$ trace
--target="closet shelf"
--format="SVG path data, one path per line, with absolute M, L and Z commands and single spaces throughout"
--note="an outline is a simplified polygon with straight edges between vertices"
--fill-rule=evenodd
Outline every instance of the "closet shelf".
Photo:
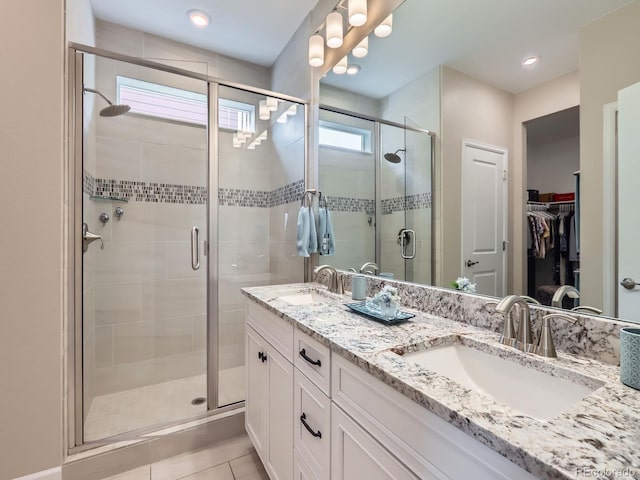
M 527 204 L 536 205 L 552 205 L 567 204 L 571 204 L 575 203 L 575 200 L 571 200 L 569 201 L 562 201 L 544 202 L 528 201 Z

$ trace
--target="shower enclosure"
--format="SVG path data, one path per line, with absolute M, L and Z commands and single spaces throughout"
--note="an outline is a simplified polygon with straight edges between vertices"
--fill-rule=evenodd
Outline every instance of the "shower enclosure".
M 403 124 L 367 117 L 332 107 L 321 107 L 320 114 L 319 186 L 326 198 L 333 217 L 336 240 L 336 254 L 327 261 L 340 268 L 358 270 L 368 262 L 375 262 L 379 268 L 376 273 L 391 276 L 397 279 L 426 284 L 432 284 L 433 191 L 432 186 L 433 152 L 433 134 L 421 128 L 406 117 Z M 373 271 L 373 266 L 364 270 Z
M 241 287 L 303 281 L 304 263 L 295 254 L 295 222 L 286 223 L 286 217 L 294 218 L 304 185 L 306 106 L 298 100 L 271 93 L 217 82 L 212 79 L 158 64 L 83 48 L 70 50 L 71 136 L 74 161 L 70 175 L 75 198 L 70 250 L 75 266 L 75 326 L 72 333 L 73 433 L 70 447 L 134 437 L 161 426 L 238 407 L 244 399 L 244 309 Z M 261 108 L 268 99 L 274 110 L 265 115 Z

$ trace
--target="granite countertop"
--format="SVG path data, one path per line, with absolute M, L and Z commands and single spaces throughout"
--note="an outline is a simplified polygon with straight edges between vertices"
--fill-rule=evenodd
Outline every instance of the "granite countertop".
M 627 477 L 640 479 L 640 392 L 626 386 L 619 381 L 619 368 L 590 359 L 558 352 L 558 358 L 548 359 L 536 355 L 523 353 L 499 343 L 499 335 L 467 324 L 404 308 L 417 315 L 408 322 L 392 326 L 383 325 L 351 312 L 343 303 L 351 301 L 350 297 L 330 294 L 324 285 L 313 283 L 244 288 L 245 295 L 328 347 L 334 352 L 362 368 L 435 414 L 539 478 L 550 479 L 601 478 L 618 478 L 623 475 L 615 471 L 627 472 Z M 458 342 L 558 377 L 596 389 L 569 409 L 548 421 L 539 420 L 516 411 L 483 394 L 468 389 L 405 358 L 402 354 L 441 344 Z M 297 306 L 278 299 L 284 295 L 312 290 L 323 294 L 328 300 L 324 303 Z M 585 469 L 592 469 L 589 475 Z

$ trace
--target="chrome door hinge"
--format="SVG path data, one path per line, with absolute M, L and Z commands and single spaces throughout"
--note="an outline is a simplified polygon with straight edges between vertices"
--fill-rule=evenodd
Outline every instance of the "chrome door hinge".
M 503 180 L 504 181 L 508 180 L 507 179 L 507 170 L 503 170 L 503 176 L 502 174 Z

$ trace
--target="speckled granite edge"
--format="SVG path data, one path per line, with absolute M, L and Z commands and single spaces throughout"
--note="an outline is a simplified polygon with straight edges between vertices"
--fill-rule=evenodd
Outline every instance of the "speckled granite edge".
M 497 343 L 498 334 L 461 322 L 457 322 L 418 312 L 414 320 L 395 326 L 384 326 L 353 314 L 343 305 L 348 298 L 329 294 L 315 283 L 245 288 L 244 295 L 329 347 L 333 351 L 480 442 L 539 478 L 546 479 L 582 479 L 579 469 L 631 469 L 640 474 L 640 458 L 637 454 L 640 436 L 640 394 L 618 382 L 619 368 L 592 360 L 559 353 L 558 359 L 547 359 L 519 352 Z M 456 341 L 453 337 L 459 337 L 457 341 L 475 343 L 474 348 L 490 349 L 494 355 L 509 357 L 536 369 L 586 385 L 590 383 L 596 390 L 569 409 L 547 421 L 542 421 L 515 411 L 491 398 L 470 390 L 395 353 L 402 349 L 420 348 L 419 344 L 432 345 L 436 342 Z M 319 289 L 330 299 L 327 303 L 294 306 L 278 299 L 286 291 L 304 292 Z M 591 475 L 595 478 L 615 478 L 609 475 L 599 476 Z
M 372 296 L 381 289 L 383 285 L 389 284 L 397 287 L 402 298 L 402 305 L 440 317 L 458 321 L 495 332 L 501 333 L 503 328 L 503 316 L 493 312 L 493 308 L 485 305 L 489 297 L 462 293 L 454 290 L 428 286 L 371 276 L 367 276 L 368 289 L 367 295 Z M 620 328 L 639 325 L 605 317 L 571 313 L 579 320 L 574 324 L 560 320 L 552 322 L 552 331 L 556 349 L 569 353 L 590 358 L 613 365 L 620 365 Z M 535 343 L 540 329 L 542 316 L 559 310 L 530 305 L 532 330 Z M 346 290 L 351 290 L 351 272 L 339 272 Z M 327 278 L 322 272 L 317 280 L 321 283 Z

